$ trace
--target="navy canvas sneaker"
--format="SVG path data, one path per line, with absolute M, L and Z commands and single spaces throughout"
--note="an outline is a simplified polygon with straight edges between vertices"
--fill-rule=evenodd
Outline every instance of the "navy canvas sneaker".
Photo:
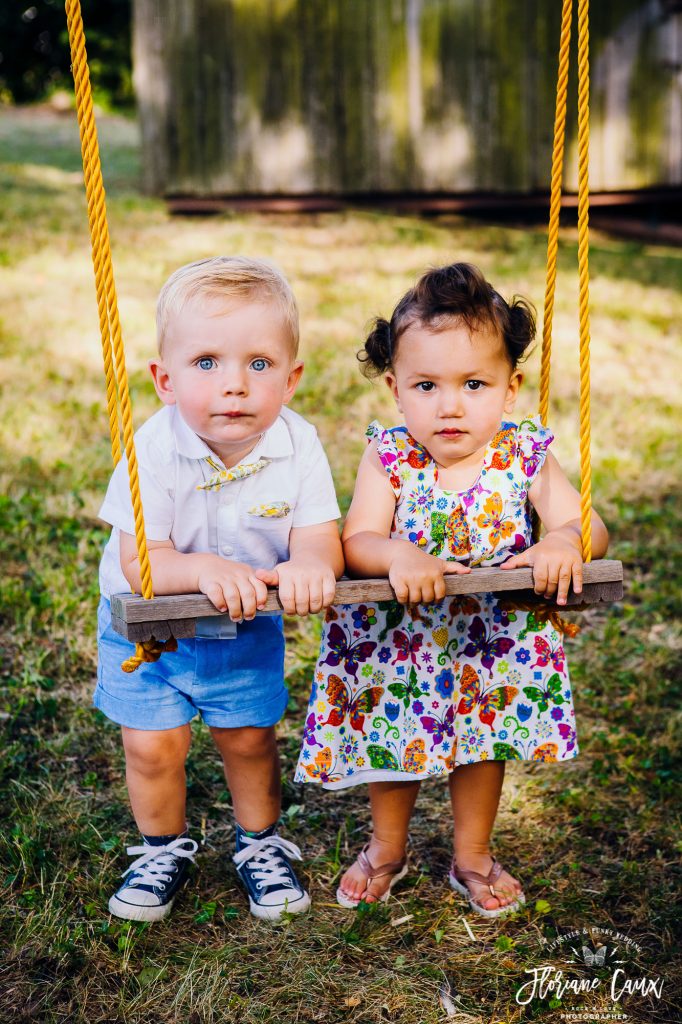
M 184 835 L 178 836 L 170 835 L 157 837 L 143 837 L 145 845 L 127 847 L 128 856 L 138 856 L 123 874 L 125 881 L 110 899 L 108 906 L 110 913 L 120 918 L 139 921 L 159 921 L 170 913 L 175 897 L 186 879 L 187 873 L 198 849 L 198 843 Z
M 310 897 L 300 884 L 290 863 L 290 859 L 302 860 L 300 849 L 295 844 L 276 835 L 277 822 L 259 833 L 248 832 L 236 825 L 236 852 L 233 858 L 239 876 L 248 893 L 251 914 L 261 919 L 277 920 L 285 913 L 301 913 L 310 907 Z

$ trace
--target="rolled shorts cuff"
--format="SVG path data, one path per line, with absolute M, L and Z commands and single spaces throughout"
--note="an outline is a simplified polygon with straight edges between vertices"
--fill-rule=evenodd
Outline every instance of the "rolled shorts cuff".
M 133 703 L 128 700 L 122 700 L 108 692 L 99 684 L 93 693 L 93 704 L 110 720 L 121 726 L 148 731 L 164 731 L 186 725 L 199 714 L 207 726 L 219 728 L 272 727 L 280 721 L 286 711 L 288 700 L 288 691 L 285 687 L 270 700 L 255 707 L 232 712 L 221 710 L 200 711 L 188 708 L 185 700 L 177 707 L 155 707 L 151 716 L 148 702 Z
M 121 699 L 110 693 L 98 684 L 93 694 L 93 705 L 109 719 L 120 726 L 148 731 L 164 731 L 179 727 L 189 723 L 199 713 L 197 709 L 190 707 L 184 699 L 178 705 L 165 707 L 157 705 L 151 709 L 148 702 L 136 702 Z
M 242 728 L 249 727 L 268 728 L 273 726 L 281 720 L 286 710 L 288 701 L 288 689 L 284 687 L 273 698 L 253 708 L 248 708 L 232 712 L 221 710 L 202 710 L 201 715 L 203 720 L 207 726 L 218 728 Z

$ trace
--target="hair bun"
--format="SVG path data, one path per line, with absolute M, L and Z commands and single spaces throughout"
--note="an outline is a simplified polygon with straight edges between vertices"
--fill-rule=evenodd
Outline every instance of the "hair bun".
M 367 377 L 379 376 L 391 367 L 392 361 L 392 334 L 390 324 L 387 320 L 378 317 L 373 321 L 372 329 L 367 337 L 363 348 L 358 353 L 356 358 L 363 364 L 362 371 Z
M 505 341 L 515 364 L 520 360 L 535 337 L 536 327 L 535 311 L 532 305 L 526 300 L 518 296 L 514 296 L 509 306 L 509 328 L 505 335 Z

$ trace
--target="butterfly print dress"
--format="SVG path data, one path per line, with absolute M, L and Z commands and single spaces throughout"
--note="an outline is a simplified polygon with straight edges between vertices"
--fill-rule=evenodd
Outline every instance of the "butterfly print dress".
M 498 596 L 491 593 L 459 596 L 411 608 L 387 601 L 328 608 L 307 715 L 302 748 L 295 776 L 297 782 L 318 782 L 328 788 L 341 788 L 363 782 L 402 779 L 408 781 L 445 775 L 460 765 L 486 760 L 563 761 L 578 755 L 573 704 L 561 635 L 550 623 L 539 624 L 531 612 L 506 609 Z M 486 450 L 477 483 L 464 492 L 448 492 L 439 488 L 437 465 L 403 426 L 386 430 L 375 422 L 368 429 L 396 496 L 396 509 L 390 537 L 406 539 L 433 555 L 475 566 L 496 566 L 533 543 L 528 491 L 544 462 L 553 435 L 535 418 L 516 424 L 504 422 Z

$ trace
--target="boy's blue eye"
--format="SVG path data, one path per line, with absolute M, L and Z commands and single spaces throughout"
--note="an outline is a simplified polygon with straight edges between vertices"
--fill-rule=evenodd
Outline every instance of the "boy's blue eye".
M 199 359 L 197 365 L 202 370 L 211 370 L 214 365 L 214 360 L 210 357 L 203 357 Z
M 415 388 L 423 393 L 430 393 L 435 387 L 434 382 L 429 381 L 425 381 L 417 384 Z
M 258 371 L 256 372 L 261 372 L 267 368 L 268 364 L 266 360 L 262 358 L 257 358 L 252 361 L 251 366 L 252 369 Z

